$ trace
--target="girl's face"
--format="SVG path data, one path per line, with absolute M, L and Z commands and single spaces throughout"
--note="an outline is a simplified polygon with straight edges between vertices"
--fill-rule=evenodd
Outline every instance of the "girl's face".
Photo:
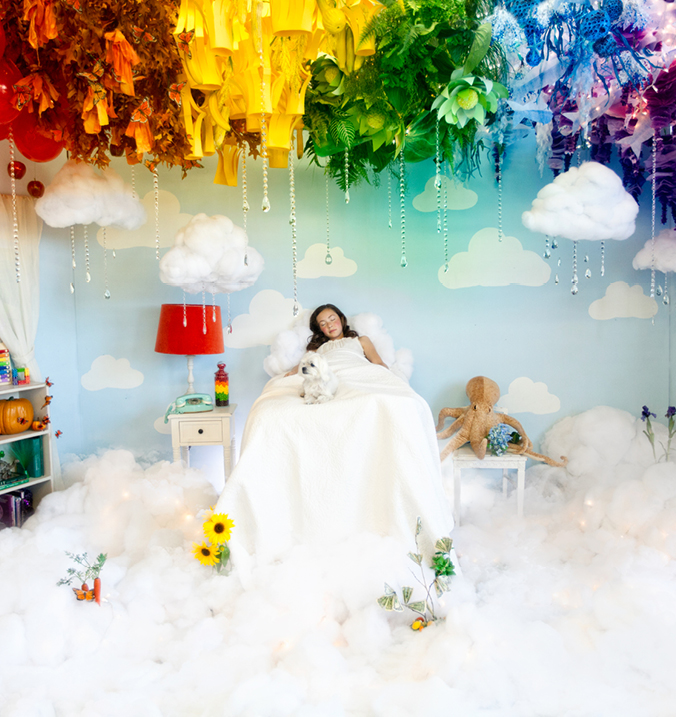
M 317 323 L 322 333 L 331 340 L 343 338 L 343 332 L 341 320 L 337 313 L 332 309 L 324 309 L 317 317 Z

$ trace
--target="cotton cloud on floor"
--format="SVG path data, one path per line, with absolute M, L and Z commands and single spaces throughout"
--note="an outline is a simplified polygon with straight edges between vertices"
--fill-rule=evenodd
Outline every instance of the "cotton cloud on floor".
M 236 569 L 228 576 L 219 576 L 193 559 L 190 544 L 201 533 L 199 510 L 215 503 L 213 488 L 201 473 L 164 462 L 142 468 L 127 451 L 113 451 L 67 466 L 71 487 L 46 497 L 24 528 L 0 531 L 0 689 L 3 717 L 97 714 L 103 717 L 176 715 L 288 717 L 487 715 L 494 717 L 626 717 L 671 715 L 676 693 L 673 683 L 674 605 L 676 598 L 676 464 L 655 464 L 641 422 L 626 412 L 600 407 L 557 423 L 541 447 L 548 454 L 570 456 L 567 470 L 538 466 L 527 471 L 525 519 L 517 520 L 514 495 L 506 501 L 484 473 L 463 479 L 463 524 L 453 535 L 464 575 L 455 579 L 443 609 L 447 619 L 417 634 L 410 629 L 411 616 L 383 612 L 375 603 L 386 581 L 396 586 L 413 583 L 401 547 L 389 539 L 359 534 L 329 554 L 298 546 L 282 563 L 255 568 L 244 587 Z M 101 605 L 77 602 L 69 587 L 55 585 L 71 564 L 63 551 L 107 552 Z M 655 424 L 659 440 L 667 429 Z

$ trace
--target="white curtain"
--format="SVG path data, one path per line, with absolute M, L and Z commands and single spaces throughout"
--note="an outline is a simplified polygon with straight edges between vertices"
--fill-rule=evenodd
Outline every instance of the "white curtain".
M 12 196 L 0 194 L 0 340 L 7 346 L 16 367 L 28 367 L 32 382 L 40 382 L 42 378 L 35 357 L 34 350 L 39 314 L 39 246 L 43 223 L 34 210 L 34 202 L 31 197 L 16 196 L 19 236 L 20 282 L 16 282 L 16 275 L 13 238 Z

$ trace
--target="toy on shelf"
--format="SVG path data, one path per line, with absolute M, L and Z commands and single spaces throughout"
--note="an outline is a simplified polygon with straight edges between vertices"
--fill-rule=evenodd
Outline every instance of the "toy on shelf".
M 13 380 L 12 375 L 12 367 L 10 353 L 4 344 L 0 342 L 0 385 L 12 384 Z
M 501 393 L 497 383 L 484 376 L 478 376 L 471 379 L 466 385 L 466 393 L 471 403 L 463 408 L 444 408 L 440 411 L 437 428 L 437 436 L 441 439 L 455 435 L 446 445 L 441 454 L 442 460 L 452 452 L 469 442 L 477 457 L 483 461 L 487 451 L 491 429 L 501 424 L 505 424 L 516 429 L 519 435 L 519 442 L 509 443 L 507 451 L 524 455 L 552 466 L 564 467 L 567 463 L 567 458 L 562 456 L 560 462 L 532 451 L 532 444 L 521 424 L 515 419 L 507 414 L 494 412 L 493 407 L 500 397 Z M 444 429 L 445 418 L 450 416 L 456 419 L 448 428 Z
M 21 367 L 22 368 L 16 368 L 12 370 L 12 381 L 13 385 L 25 385 L 30 384 L 30 378 L 29 369 Z

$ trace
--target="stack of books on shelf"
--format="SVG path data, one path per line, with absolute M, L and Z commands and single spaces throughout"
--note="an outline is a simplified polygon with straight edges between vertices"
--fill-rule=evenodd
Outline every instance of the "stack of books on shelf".
M 22 489 L 1 495 L 0 496 L 0 529 L 7 527 L 22 527 L 24 523 L 34 512 L 33 505 L 33 496 L 30 489 Z

